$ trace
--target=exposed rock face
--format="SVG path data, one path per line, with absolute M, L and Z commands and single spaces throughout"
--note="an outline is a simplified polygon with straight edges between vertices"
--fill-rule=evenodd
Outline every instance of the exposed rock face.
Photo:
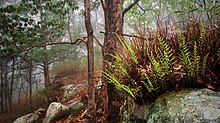
M 46 116 L 43 121 L 43 123 L 51 123 L 55 120 L 60 118 L 61 117 L 66 115 L 72 113 L 72 114 L 77 112 L 83 108 L 84 106 L 83 104 L 77 101 L 74 101 L 72 102 L 67 106 L 60 104 L 62 103 L 55 102 L 51 103 L 47 110 L 46 115 Z
M 61 88 L 63 92 L 63 96 L 62 101 L 64 102 L 70 100 L 71 98 L 78 97 L 80 96 L 80 92 L 85 89 L 86 89 L 86 85 L 85 84 L 81 84 L 75 85 L 72 84 L 64 86 Z
M 39 119 L 39 115 L 35 113 L 31 113 L 29 114 L 28 114 L 19 118 L 18 118 L 12 123 L 33 123 Z
M 43 121 L 43 123 L 52 123 L 55 119 L 65 115 L 69 113 L 69 107 L 61 104 L 62 103 L 54 102 L 52 103 L 51 103 L 47 110 L 46 115 L 46 116 Z
M 167 93 L 159 97 L 158 98 L 154 104 L 150 109 L 149 112 L 149 116 L 147 122 L 148 123 L 200 123 L 220 123 L 220 92 L 216 92 L 206 89 L 187 89 L 177 92 L 173 92 Z M 145 118 L 144 116 L 143 119 Z

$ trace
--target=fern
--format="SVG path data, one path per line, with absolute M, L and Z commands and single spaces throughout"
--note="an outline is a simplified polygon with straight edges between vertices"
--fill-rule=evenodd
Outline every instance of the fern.
M 191 57 L 190 54 L 189 49 L 185 41 L 185 39 L 181 33 L 179 37 L 180 43 L 180 54 L 181 52 L 180 57 L 180 61 L 184 68 L 184 70 L 187 76 L 189 77 L 193 76 L 190 74 L 193 72 L 191 72 L 193 68 L 192 67 L 192 62 L 190 58 Z
M 208 57 L 209 54 L 208 54 L 204 57 L 201 68 L 201 73 L 203 77 L 203 79 L 204 79 L 206 68 L 207 65 L 206 65 Z
M 160 54 L 161 55 L 157 55 L 161 57 L 159 60 L 160 60 L 161 64 L 164 68 L 166 71 L 166 73 L 169 79 L 173 76 L 174 70 L 174 66 L 176 62 L 176 59 L 172 52 L 172 51 L 168 43 L 158 34 L 157 35 L 161 48 L 161 51 L 159 48 L 158 50 Z
M 164 74 L 162 70 L 162 67 L 160 63 L 156 61 L 155 56 L 154 58 L 152 51 L 150 55 L 149 53 L 148 56 L 153 66 L 154 67 L 157 74 L 160 80 L 163 80 L 164 78 Z
M 157 84 L 152 82 L 151 81 L 149 77 L 147 76 L 145 76 L 144 80 L 146 81 L 141 81 L 145 86 L 149 92 L 155 91 L 158 90 Z
M 123 56 L 118 55 L 120 54 L 116 55 L 108 54 L 111 56 L 114 58 L 115 58 L 115 62 L 113 63 L 107 61 L 103 61 L 106 62 L 110 67 L 114 68 L 114 70 L 118 72 L 123 76 L 127 76 L 128 75 L 127 71 L 131 68 L 130 67 L 126 61 L 127 60 L 123 60 L 122 57 Z
M 116 34 L 117 35 L 119 40 L 126 52 L 127 53 L 130 55 L 134 63 L 136 64 L 140 63 L 138 61 L 138 59 L 134 51 L 131 46 L 132 45 L 128 45 L 130 44 L 125 40 Z
M 193 67 L 193 71 L 190 72 L 194 72 L 191 74 L 193 74 L 194 80 L 197 84 L 199 72 L 200 66 L 199 67 L 200 56 L 198 56 L 198 48 L 196 42 L 195 43 L 193 53 L 193 65 L 192 63 Z
M 133 89 L 123 84 L 121 84 L 121 83 L 113 73 L 109 72 L 103 72 L 103 75 L 110 83 L 114 84 L 114 85 L 117 89 L 126 91 L 128 94 L 134 98 L 135 98 L 136 93 L 135 92 Z

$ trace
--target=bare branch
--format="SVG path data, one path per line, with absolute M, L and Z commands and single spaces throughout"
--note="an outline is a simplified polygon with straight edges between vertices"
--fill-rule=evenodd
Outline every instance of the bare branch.
M 98 39 L 94 36 L 93 37 L 96 41 L 100 47 L 104 47 L 103 46 Z
M 87 43 L 85 39 L 87 38 L 86 35 L 85 37 L 79 38 L 75 41 L 73 42 L 51 42 L 44 44 L 34 44 L 31 46 L 25 49 L 21 49 L 19 52 L 19 53 L 24 51 L 28 51 L 36 47 L 43 47 L 51 45 L 56 45 L 65 44 L 69 44 L 73 45 L 76 44 L 77 45 L 81 43 L 85 43 L 86 44 Z
M 121 36 L 130 37 L 138 38 L 142 39 L 146 39 L 145 40 L 147 39 L 142 36 L 130 34 L 121 34 Z M 105 34 L 105 32 L 101 31 L 99 32 Z
M 104 10 L 106 9 L 106 5 L 104 1 L 102 0 L 101 0 L 101 4 Z
M 123 17 L 125 13 L 130 10 L 133 6 L 137 4 L 140 0 L 135 0 L 134 2 L 130 4 L 127 8 L 124 9 L 122 15 L 123 13 Z

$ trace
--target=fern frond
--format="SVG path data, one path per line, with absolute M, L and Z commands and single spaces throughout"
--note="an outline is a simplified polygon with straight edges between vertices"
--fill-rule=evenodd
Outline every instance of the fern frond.
M 123 47 L 126 51 L 127 54 L 128 52 L 130 56 L 131 56 L 134 63 L 136 64 L 140 63 L 138 61 L 138 59 L 136 55 L 135 52 L 131 46 L 128 42 L 118 35 L 116 34 L 119 40 Z
M 208 57 L 209 54 L 208 54 L 204 57 L 201 68 L 201 73 L 203 76 L 204 77 L 205 76 L 206 66 L 208 65 L 206 65 Z
M 200 66 L 199 67 L 200 56 L 198 56 L 198 48 L 196 42 L 195 43 L 193 53 L 193 64 L 192 65 L 193 71 L 192 72 L 194 73 L 192 73 L 196 83 L 198 81 L 198 77 Z
M 192 62 L 190 58 L 190 54 L 189 49 L 185 41 L 185 38 L 181 33 L 179 37 L 180 42 L 179 46 L 180 44 L 180 54 L 181 52 L 180 57 L 180 61 L 184 68 L 184 71 L 188 74 L 186 75 L 191 76 L 190 74 L 192 70 L 192 69 L 191 65 L 192 67 Z
M 134 98 L 135 98 L 136 92 L 135 94 L 135 90 L 134 92 L 133 89 L 123 84 L 121 84 L 121 83 L 117 78 L 115 75 L 110 72 L 103 72 L 103 76 L 111 83 L 117 88 L 117 89 L 126 91 L 128 94 Z
M 164 75 L 162 69 L 162 67 L 159 62 L 156 61 L 155 56 L 154 58 L 152 51 L 150 55 L 149 53 L 148 56 L 153 66 L 154 67 L 157 74 L 160 80 L 163 80 L 164 79 Z
M 162 58 L 160 58 L 160 61 L 162 65 L 165 69 L 169 79 L 170 78 L 173 76 L 174 68 L 174 66 L 176 62 L 176 59 L 174 55 L 173 54 L 172 50 L 167 42 L 158 34 L 157 33 L 157 37 L 158 39 L 160 44 L 161 50 L 158 48 L 158 50 L 160 54 L 161 57 L 162 55 Z

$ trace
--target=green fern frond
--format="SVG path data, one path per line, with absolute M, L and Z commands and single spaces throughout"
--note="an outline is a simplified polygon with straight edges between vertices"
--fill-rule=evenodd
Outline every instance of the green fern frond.
M 180 54 L 181 52 L 180 57 L 180 61 L 184 68 L 184 69 L 188 76 L 192 76 L 190 74 L 192 70 L 192 62 L 190 58 L 190 54 L 189 49 L 185 41 L 185 38 L 181 33 L 179 37 L 180 43 Z
M 135 90 L 134 92 L 133 89 L 123 84 L 121 84 L 121 83 L 117 78 L 115 75 L 110 72 L 103 72 L 103 76 L 111 83 L 117 88 L 117 89 L 126 91 L 128 94 L 134 98 L 135 98 L 136 92 L 135 94 Z
M 118 54 L 118 55 L 107 54 L 109 55 L 115 59 L 115 61 L 113 62 L 109 62 L 105 60 L 102 61 L 106 63 L 110 66 L 110 67 L 114 69 L 114 71 L 117 71 L 120 75 L 125 76 L 129 75 L 128 74 L 127 72 L 130 68 L 130 67 L 126 61 L 127 60 L 123 60 L 122 58 L 123 57 Z
M 162 69 L 162 67 L 159 62 L 156 61 L 155 56 L 154 58 L 152 51 L 150 55 L 149 53 L 148 56 L 153 66 L 154 67 L 157 74 L 160 80 L 163 80 L 164 79 L 164 75 Z
M 200 66 L 199 67 L 200 56 L 198 56 L 198 48 L 196 42 L 195 43 L 193 53 L 193 64 L 192 65 L 193 69 L 192 74 L 195 80 L 196 83 L 198 81 L 198 77 Z
M 174 66 L 176 62 L 176 59 L 174 55 L 173 54 L 172 50 L 167 42 L 158 34 L 157 33 L 157 37 L 159 41 L 161 47 L 161 51 L 158 47 L 159 54 L 161 55 L 157 55 L 163 58 L 160 58 L 160 61 L 162 65 L 167 72 L 166 72 L 168 76 L 168 78 L 171 78 L 173 75 L 174 70 Z
M 207 67 L 206 68 L 207 64 L 206 65 L 208 57 L 209 54 L 208 54 L 204 57 L 201 68 L 201 73 L 203 76 L 204 77 L 205 76 L 205 72 Z
M 203 26 L 200 33 L 200 41 L 203 41 L 203 39 L 205 35 L 205 28 Z
M 141 81 L 145 86 L 149 92 L 156 91 L 158 88 L 156 83 L 150 82 L 152 81 L 148 78 L 150 77 L 145 76 L 144 79 L 148 81 L 147 82 L 143 81 Z
M 128 42 L 118 35 L 116 34 L 119 40 L 123 47 L 126 51 L 127 54 L 128 52 L 130 56 L 131 54 L 132 59 L 135 64 L 136 64 L 140 63 L 138 61 L 138 59 L 135 53 L 135 52 L 131 46 Z

